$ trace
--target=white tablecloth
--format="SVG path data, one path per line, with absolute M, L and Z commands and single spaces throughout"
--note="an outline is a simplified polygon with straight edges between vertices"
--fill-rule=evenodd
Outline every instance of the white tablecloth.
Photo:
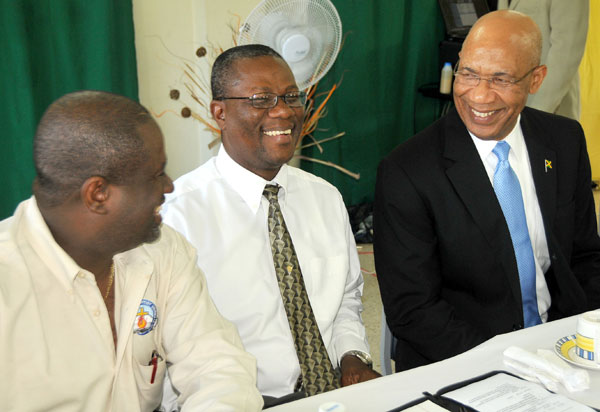
M 319 405 L 331 401 L 337 401 L 345 405 L 347 412 L 370 412 L 387 411 L 420 397 L 424 391 L 433 393 L 450 384 L 469 379 L 493 370 L 508 370 L 503 364 L 503 351 L 508 347 L 514 345 L 533 352 L 540 348 L 554 350 L 556 340 L 576 332 L 577 316 L 572 317 L 497 336 L 465 353 L 443 361 L 347 387 L 319 395 L 271 408 L 271 412 L 287 411 L 310 412 L 317 412 Z M 561 385 L 562 393 L 568 397 L 595 408 L 600 408 L 600 371 L 590 370 L 590 389 L 582 392 L 568 393 Z

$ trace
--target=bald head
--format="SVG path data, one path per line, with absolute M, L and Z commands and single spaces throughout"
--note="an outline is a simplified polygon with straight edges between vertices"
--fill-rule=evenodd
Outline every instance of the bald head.
M 82 91 L 64 95 L 49 106 L 39 123 L 34 139 L 34 162 L 37 175 L 34 193 L 40 205 L 49 207 L 61 204 L 72 194 L 78 190 L 86 179 L 93 176 L 105 177 L 109 183 L 122 184 L 136 170 L 145 157 L 144 144 L 138 133 L 139 126 L 153 120 L 148 111 L 139 104 L 125 97 L 110 93 L 95 91 Z
M 528 16 L 520 12 L 509 10 L 501 10 L 486 14 L 479 19 L 473 26 L 463 44 L 463 51 L 465 48 L 484 47 L 497 47 L 500 45 L 504 48 L 509 48 L 515 52 L 515 57 L 529 66 L 536 66 L 540 64 L 542 48 L 542 37 L 540 29 L 534 21 Z
M 541 35 L 539 29 L 533 20 L 522 13 L 502 10 L 490 13 L 480 18 L 472 28 L 463 44 L 454 82 L 453 94 L 456 109 L 464 124 L 471 133 L 480 139 L 487 140 L 502 140 L 513 130 L 526 103 L 529 94 L 535 93 L 541 85 L 546 74 L 546 66 L 540 65 L 541 45 Z

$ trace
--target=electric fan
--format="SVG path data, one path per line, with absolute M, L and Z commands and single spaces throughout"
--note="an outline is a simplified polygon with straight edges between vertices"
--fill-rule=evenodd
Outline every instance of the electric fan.
M 340 19 L 336 9 L 329 0 L 263 0 L 250 14 L 240 29 L 240 33 L 237 40 L 238 45 L 251 44 L 261 44 L 269 46 L 278 52 L 286 61 L 290 67 L 300 90 L 306 89 L 320 80 L 332 66 L 340 49 L 342 28 Z

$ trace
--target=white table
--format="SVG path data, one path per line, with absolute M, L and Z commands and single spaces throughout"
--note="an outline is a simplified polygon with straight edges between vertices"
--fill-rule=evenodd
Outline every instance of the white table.
M 577 316 L 572 317 L 497 336 L 478 346 L 462 354 L 443 361 L 369 381 L 268 409 L 272 412 L 287 411 L 316 412 L 321 404 L 331 401 L 341 402 L 345 405 L 347 412 L 367 412 L 387 411 L 420 397 L 424 391 L 434 393 L 445 386 L 495 370 L 508 370 L 503 364 L 503 350 L 512 345 L 534 352 L 538 349 L 547 349 L 554 350 L 556 340 L 576 332 Z M 595 408 L 600 408 L 600 371 L 588 370 L 590 377 L 590 389 L 582 392 L 569 393 L 560 385 L 563 395 Z

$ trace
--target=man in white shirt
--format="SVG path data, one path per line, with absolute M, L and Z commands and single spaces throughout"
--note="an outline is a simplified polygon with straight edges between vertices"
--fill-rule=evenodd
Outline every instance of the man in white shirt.
M 397 370 L 404 370 L 444 359 L 468 350 L 493 336 L 597 308 L 600 304 L 600 249 L 585 136 L 579 122 L 524 106 L 529 95 L 539 91 L 547 70 L 540 62 L 542 43 L 540 30 L 531 18 L 519 12 L 502 10 L 486 14 L 476 22 L 463 44 L 455 76 L 453 90 L 456 109 L 396 148 L 380 164 L 377 177 L 374 213 L 374 251 L 379 283 L 388 325 L 398 340 L 395 357 Z
M 206 274 L 210 293 L 219 311 L 237 325 L 245 348 L 258 359 L 258 387 L 263 395 L 277 397 L 304 390 L 299 362 L 276 274 L 270 241 L 267 215 L 269 204 L 263 193 L 266 185 L 279 185 L 279 203 L 296 252 L 312 310 L 332 364 L 341 368 L 341 385 L 347 385 L 380 376 L 372 370 L 364 326 L 360 318 L 363 281 L 355 244 L 342 198 L 337 190 L 324 180 L 286 164 L 292 157 L 301 132 L 305 95 L 298 90 L 292 73 L 285 61 L 272 49 L 260 44 L 231 48 L 218 57 L 213 67 L 211 83 L 213 96 L 211 111 L 222 132 L 222 146 L 217 156 L 195 170 L 176 180 L 174 193 L 168 197 L 163 209 L 164 220 L 181 232 L 198 250 L 198 264 Z
M 172 182 L 164 171 L 166 161 L 161 130 L 145 108 L 124 97 L 102 92 L 83 91 L 65 95 L 52 104 L 41 119 L 34 141 L 34 159 L 37 175 L 34 185 L 34 196 L 19 205 L 13 217 L 0 222 L 0 360 L 4 378 L 0 390 L 0 404 L 5 411 L 153 411 L 160 406 L 166 369 L 179 395 L 178 401 L 183 411 L 234 410 L 257 411 L 262 407 L 262 398 L 256 388 L 255 359 L 244 351 L 235 327 L 218 313 L 209 296 L 203 275 L 196 265 L 196 252 L 180 234 L 161 224 L 159 209 L 165 194 L 173 190 Z

